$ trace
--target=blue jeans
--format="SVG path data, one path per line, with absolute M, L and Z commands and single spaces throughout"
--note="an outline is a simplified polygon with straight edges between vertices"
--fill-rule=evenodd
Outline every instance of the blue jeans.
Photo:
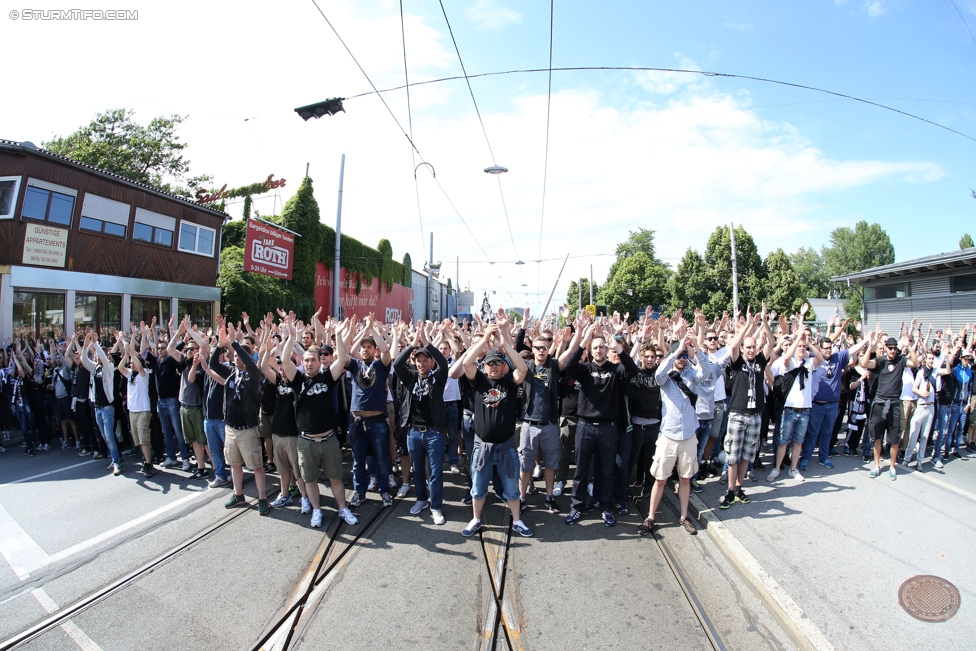
M 963 437 L 964 433 L 962 429 L 965 421 L 965 414 L 964 410 L 966 403 L 954 403 L 951 406 L 948 419 L 946 433 L 947 431 L 946 444 L 947 451 L 958 452 L 959 448 L 964 446 Z
M 115 411 L 114 406 L 110 405 L 105 407 L 96 407 L 95 412 L 97 425 L 105 442 L 112 460 L 116 464 L 121 464 L 121 459 L 114 431 L 115 417 Z
M 23 400 L 21 404 L 14 407 L 18 422 L 24 437 L 25 449 L 32 452 L 34 448 L 33 444 L 32 414 L 27 400 Z
M 464 413 L 462 419 L 462 439 L 465 453 L 468 464 L 467 482 L 469 487 L 471 486 L 471 462 L 473 454 L 475 435 L 473 421 L 473 415 L 469 415 Z
M 828 459 L 831 439 L 839 408 L 839 402 L 831 402 L 826 404 L 818 404 L 814 403 L 809 413 L 809 421 L 806 438 L 804 442 L 801 460 L 804 464 L 811 460 L 814 446 L 819 446 L 818 459 L 822 463 Z
M 204 430 L 206 434 L 209 451 L 214 463 L 214 473 L 216 478 L 223 479 L 227 479 L 226 472 L 226 465 L 223 452 L 225 437 L 225 421 L 214 419 L 204 419 Z
M 369 458 L 375 462 L 377 466 L 369 468 L 377 477 L 377 481 L 381 494 L 385 495 L 389 493 L 389 476 L 391 472 L 392 461 L 389 454 L 389 443 L 390 431 L 384 415 L 384 419 L 373 423 L 357 422 L 353 420 L 351 431 L 351 444 L 353 452 L 353 490 L 363 497 L 366 493 L 369 480 L 366 465 L 368 451 L 372 448 L 372 454 Z
M 703 455 L 707 442 L 711 435 L 713 420 L 709 419 L 710 420 L 699 420 L 699 426 L 696 431 L 697 437 L 697 460 L 700 466 L 701 465 Z
M 486 460 L 482 468 L 473 472 L 471 495 L 473 499 L 482 500 L 486 498 L 489 482 L 495 474 L 493 469 L 507 467 L 513 470 L 510 476 L 498 471 L 497 475 L 501 481 L 502 488 L 501 493 L 504 500 L 509 501 L 519 499 L 520 493 L 518 472 L 519 466 L 518 452 L 514 446 L 508 449 L 499 451 L 492 448 L 491 458 Z M 476 457 L 482 453 L 482 448 L 478 447 L 472 454 L 472 468 L 474 468 Z M 499 493 L 497 484 L 495 490 Z
M 407 442 L 412 465 L 414 483 L 418 501 L 430 501 L 430 509 L 435 510 L 441 510 L 443 498 L 443 467 L 445 451 L 445 434 L 435 429 L 429 428 L 423 432 L 410 427 Z M 429 488 L 428 493 L 428 486 L 425 462 L 429 462 L 430 469 Z
M 458 465 L 460 461 L 457 440 L 457 432 L 459 420 L 459 401 L 454 401 L 450 402 L 445 402 L 445 410 L 447 426 L 446 439 L 446 449 L 448 464 L 453 466 Z
M 182 425 L 180 415 L 180 404 L 177 398 L 159 399 L 157 409 L 163 431 L 167 458 L 175 460 L 176 456 L 173 439 L 178 443 L 182 459 L 187 462 L 189 458 L 186 443 L 183 436 Z
M 933 450 L 933 460 L 939 460 L 943 454 L 943 446 L 947 442 L 948 424 L 952 405 L 944 405 L 940 404 L 937 409 L 935 423 L 932 431 L 936 434 Z

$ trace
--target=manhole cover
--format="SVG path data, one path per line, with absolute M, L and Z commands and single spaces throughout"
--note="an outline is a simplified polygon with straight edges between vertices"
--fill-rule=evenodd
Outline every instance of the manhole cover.
M 930 575 L 918 575 L 907 580 L 900 586 L 898 596 L 899 602 L 908 614 L 922 621 L 937 623 L 946 621 L 956 613 L 960 604 L 960 593 L 954 585 L 942 578 Z

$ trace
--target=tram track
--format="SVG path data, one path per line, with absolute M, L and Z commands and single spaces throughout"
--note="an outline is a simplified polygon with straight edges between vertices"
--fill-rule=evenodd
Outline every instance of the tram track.
M 512 535 L 512 518 L 506 507 L 506 511 L 504 533 L 482 529 L 479 533 L 480 543 L 491 590 L 491 598 L 485 609 L 479 647 L 480 651 L 495 651 L 500 648 L 518 651 L 524 649 L 522 630 L 519 615 L 507 590 L 507 582 Z

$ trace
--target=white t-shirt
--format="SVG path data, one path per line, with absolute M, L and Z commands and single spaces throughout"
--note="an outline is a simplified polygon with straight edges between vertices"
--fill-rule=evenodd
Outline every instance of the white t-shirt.
M 802 387 L 799 376 L 795 379 L 785 401 L 785 407 L 809 409 L 812 405 L 813 371 L 814 358 L 808 357 L 802 362 L 808 372 Z M 782 357 L 775 362 L 772 367 L 773 376 L 783 375 L 798 368 L 798 363 L 795 355 L 787 361 Z
M 127 388 L 127 404 L 129 412 L 146 412 L 150 411 L 149 385 L 149 374 L 144 375 L 130 369 L 129 377 L 126 384 Z
M 914 369 L 910 368 L 906 366 L 903 372 L 902 379 L 902 383 L 901 400 L 915 400 L 919 397 L 914 393 L 912 389 L 915 380 Z

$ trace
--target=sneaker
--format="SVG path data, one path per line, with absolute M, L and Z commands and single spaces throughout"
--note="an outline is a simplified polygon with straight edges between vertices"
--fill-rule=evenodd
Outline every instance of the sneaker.
M 828 452 L 828 456 L 838 456 L 839 453 L 838 453 L 836 449 L 837 448 L 831 447 Z
M 162 465 L 163 465 L 164 468 L 170 468 L 174 467 L 178 465 L 178 463 L 175 459 L 171 458 L 166 458 Z
M 888 473 L 891 480 L 897 480 L 897 474 L 894 466 L 889 467 L 889 473 Z
M 808 470 L 808 466 L 807 462 L 805 462 L 801 461 L 798 465 L 798 469 L 801 471 L 805 472 Z
M 565 518 L 564 521 L 567 525 L 572 525 L 578 522 L 581 518 L 583 514 L 580 510 L 574 507 Z
M 625 516 L 629 515 L 629 510 L 626 503 L 620 503 L 615 505 L 615 508 L 620 515 Z
M 944 465 L 941 459 L 942 458 L 937 458 L 933 464 L 934 468 L 940 469 L 944 468 Z
M 360 506 L 364 500 L 366 496 L 360 495 L 357 491 L 352 497 L 349 503 L 349 506 L 354 508 Z
M 115 466 L 114 462 L 110 462 L 106 467 L 106 470 L 113 471 L 114 471 Z
M 554 497 L 547 497 L 545 500 L 544 506 L 547 511 L 551 513 L 559 513 L 559 508 Z
M 835 465 L 831 462 L 829 458 L 827 460 L 817 462 L 821 465 L 829 469 L 833 469 Z
M 288 490 L 288 494 L 293 498 L 301 498 L 301 493 L 297 486 L 290 486 Z
M 532 479 L 537 480 L 541 479 L 542 475 L 542 467 L 537 463 L 534 467 L 532 474 Z
M 565 484 L 561 481 L 554 484 L 553 493 L 552 493 L 554 497 L 558 497 L 562 495 Z
M 754 470 L 750 468 L 747 472 L 747 477 L 750 481 L 757 482 L 758 480 L 758 476 Z
M 767 477 L 767 482 L 774 482 L 780 475 L 780 470 L 773 468 L 775 469 L 771 470 Z
M 105 458 L 105 456 L 101 454 L 102 453 L 95 451 L 97 452 L 93 452 L 92 457 L 93 455 L 93 459 L 98 460 Z
M 417 515 L 421 513 L 425 509 L 429 508 L 430 502 L 422 500 L 419 500 L 411 507 L 410 512 L 411 515 Z
M 389 488 L 397 488 L 397 484 L 395 478 L 393 474 L 389 474 L 388 484 Z
M 685 530 L 689 535 L 696 535 L 697 531 L 696 527 L 687 518 L 683 518 L 678 522 Z
M 592 500 L 588 500 L 584 505 L 584 511 L 589 512 L 596 510 L 600 505 L 599 501 Z
M 800 472 L 796 469 L 789 469 L 788 473 L 790 477 L 798 482 L 803 482 L 804 478 Z
M 446 523 L 446 519 L 440 510 L 431 509 L 432 518 L 435 525 L 442 525 Z
M 862 454 L 862 461 L 863 463 L 867 463 L 870 461 L 870 457 L 868 456 L 863 456 Z
M 482 528 L 482 524 L 480 519 L 472 519 L 469 523 L 467 527 L 462 530 L 461 534 L 466 537 L 470 537 L 471 536 Z
M 287 492 L 283 492 L 269 505 L 273 508 L 281 508 L 292 504 L 292 497 Z
M 182 464 L 182 469 L 185 473 L 186 472 L 190 471 L 191 468 L 189 460 L 184 460 Z
M 207 483 L 210 488 L 216 488 L 227 485 L 229 482 L 229 480 L 223 477 L 215 476 L 214 479 Z
M 690 482 L 691 490 L 696 493 L 700 493 L 703 491 L 703 487 L 699 483 L 697 480 L 693 479 Z
M 140 452 L 137 447 L 133 447 L 123 453 L 122 456 L 129 457 L 136 456 Z M 65 449 L 65 444 L 63 444 L 61 449 Z
M 269 462 L 264 465 L 264 469 L 266 473 L 275 473 L 277 470 L 275 464 L 271 462 Z
M 409 492 L 410 488 L 409 484 L 405 483 L 400 486 L 400 487 L 396 494 L 397 498 L 404 498 Z
M 347 507 L 342 509 L 338 512 L 339 517 L 348 525 L 354 525 L 358 524 L 358 520 L 354 514 Z
M 589 497 L 593 497 L 593 490 L 594 486 L 593 483 L 588 483 L 587 488 L 587 493 Z
M 919 472 L 924 472 L 923 463 L 919 458 L 916 463 L 916 470 Z
M 321 528 L 322 524 L 323 517 L 321 509 L 316 509 L 312 512 L 310 526 L 313 528 Z
M 462 504 L 469 505 L 471 505 L 473 499 L 469 492 L 467 492 L 462 496 L 461 500 Z
M 225 508 L 233 508 L 233 507 L 245 505 L 246 501 L 244 495 L 240 495 L 232 494 L 228 500 L 224 504 Z
M 753 466 L 755 470 L 761 471 L 765 470 L 765 464 L 760 460 L 756 460 Z
M 604 522 L 607 527 L 612 527 L 616 525 L 616 521 L 611 511 L 607 510 L 602 513 L 602 517 Z
M 723 510 L 728 509 L 735 501 L 735 494 L 730 491 L 723 497 L 719 504 L 719 508 Z
M 735 497 L 736 501 L 743 504 L 747 504 L 751 503 L 751 499 L 747 496 L 741 488 L 738 488 L 735 493 Z
M 520 520 L 519 520 L 512 523 L 511 527 L 513 531 L 524 537 L 532 537 L 534 533 L 531 528 L 526 525 Z
M 531 495 L 535 495 L 539 492 L 535 485 L 530 483 L 528 487 L 527 488 L 527 494 Z
M 880 472 L 880 467 L 876 466 L 870 470 L 869 476 L 872 478 L 875 478 L 879 476 Z
M 63 450 L 61 451 L 69 449 L 70 446 L 68 442 L 66 441 L 62 441 L 61 448 L 59 449 Z
M 267 499 L 260 499 L 258 502 L 258 511 L 259 515 L 264 516 L 269 514 L 271 510 L 270 506 Z
M 204 468 L 197 468 L 190 477 L 191 480 L 208 479 L 210 473 Z
M 844 456 L 853 456 L 854 453 L 850 447 L 845 445 L 844 452 Z
M 460 474 L 460 468 L 456 465 L 451 465 L 450 468 L 450 473 L 455 475 Z
M 386 493 L 381 495 L 382 503 L 382 507 L 387 508 L 392 507 L 393 502 L 392 499 L 388 493 Z
M 369 482 L 367 488 L 367 492 L 373 491 L 377 490 L 377 480 L 375 476 L 370 476 Z
M 2 446 L 0 446 L 0 453 L 5 453 L 6 451 L 6 449 Z
M 641 537 L 646 536 L 652 532 L 655 525 L 654 520 L 645 519 L 638 527 L 637 532 Z
M 116 463 L 113 463 L 113 471 L 115 476 L 118 476 L 122 474 L 122 471 L 120 465 Z

